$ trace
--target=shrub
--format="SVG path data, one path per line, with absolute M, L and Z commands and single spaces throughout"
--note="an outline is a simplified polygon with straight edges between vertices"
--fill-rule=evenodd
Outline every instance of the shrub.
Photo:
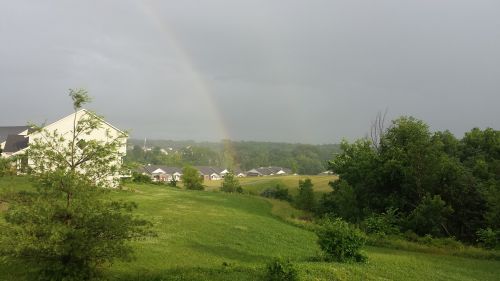
M 291 196 L 290 196 L 287 188 L 283 188 L 280 184 L 277 184 L 276 187 L 272 188 L 268 188 L 263 191 L 262 191 L 260 195 L 264 197 L 278 199 L 278 200 L 291 201 Z
M 226 192 L 232 193 L 234 192 L 238 193 L 242 193 L 243 191 L 238 179 L 234 176 L 234 172 L 230 171 L 225 176 L 220 188 L 221 191 Z
M 185 166 L 183 169 L 183 173 L 181 177 L 181 179 L 183 183 L 185 188 L 189 190 L 204 190 L 203 181 L 203 177 L 201 177 L 197 169 L 193 167 L 189 166 Z
M 265 280 L 270 281 L 294 281 L 298 280 L 298 275 L 297 271 L 292 263 L 288 260 L 278 259 L 274 259 L 272 262 L 268 263 L 266 267 L 267 271 Z
M 399 227 L 397 226 L 398 218 L 396 213 L 398 209 L 390 208 L 384 213 L 380 214 L 374 214 L 368 217 L 363 221 L 363 225 L 366 233 L 371 234 L 381 235 L 382 236 L 399 234 Z
M 168 186 L 173 187 L 177 187 L 177 185 L 178 181 L 174 178 L 176 177 L 171 177 L 173 178 L 169 181 Z
M 366 260 L 366 256 L 362 254 L 360 250 L 366 244 L 366 237 L 362 231 L 339 218 L 333 220 L 326 218 L 316 230 L 316 233 L 318 237 L 318 243 L 322 251 L 324 252 L 326 260 L 331 261 L 337 261 L 341 262 L 352 261 L 362 262 Z
M 487 229 L 481 229 L 476 232 L 477 240 L 478 243 L 483 247 L 487 249 L 494 249 L 498 247 L 499 243 L 499 233 L 495 231 L 490 228 L 485 228 Z
M 133 172 L 132 175 L 132 181 L 136 183 L 151 183 L 152 181 L 150 176 L 142 174 L 137 172 Z

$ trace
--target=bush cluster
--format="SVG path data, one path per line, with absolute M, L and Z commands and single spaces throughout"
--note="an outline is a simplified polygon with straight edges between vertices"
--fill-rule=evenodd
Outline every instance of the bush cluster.
M 292 263 L 288 260 L 277 258 L 267 264 L 266 269 L 267 273 L 265 279 L 267 281 L 295 281 L 299 280 L 297 271 Z
M 477 241 L 479 245 L 487 249 L 495 249 L 499 247 L 500 245 L 499 241 L 500 233 L 491 229 L 492 228 L 488 228 L 484 229 L 481 229 L 476 232 L 477 237 Z
M 389 208 L 385 213 L 379 214 L 373 214 L 365 219 L 362 224 L 364 229 L 367 234 L 373 234 L 382 236 L 399 234 L 400 231 L 398 225 L 397 209 L 393 208 Z
M 366 256 L 361 252 L 361 248 L 366 244 L 366 237 L 364 233 L 356 227 L 346 222 L 339 218 L 334 219 L 326 218 L 320 224 L 320 226 L 315 230 L 318 237 L 318 243 L 325 256 L 325 259 L 329 261 L 336 261 L 340 262 L 353 261 L 362 262 L 366 260 Z
M 289 201 L 293 200 L 289 194 L 288 189 L 283 187 L 279 184 L 278 183 L 275 187 L 264 189 L 266 190 L 262 191 L 260 195 L 267 198 L 272 198 L 280 200 Z
M 133 172 L 132 175 L 132 181 L 136 183 L 151 183 L 152 181 L 150 176 L 142 174 L 137 172 Z

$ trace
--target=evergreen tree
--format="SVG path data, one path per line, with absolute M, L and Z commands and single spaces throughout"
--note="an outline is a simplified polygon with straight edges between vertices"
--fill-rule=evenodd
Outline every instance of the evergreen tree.
M 315 202 L 313 189 L 313 185 L 311 179 L 308 178 L 304 180 L 299 180 L 299 187 L 298 192 L 299 192 L 295 200 L 295 205 L 296 203 L 297 208 L 308 211 L 313 211 L 313 210 L 315 206 Z

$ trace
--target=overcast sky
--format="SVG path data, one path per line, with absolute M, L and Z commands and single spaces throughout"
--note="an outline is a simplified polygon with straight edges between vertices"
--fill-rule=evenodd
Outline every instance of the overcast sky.
M 210 140 L 230 139 L 316 143 L 334 143 L 344 138 L 351 140 L 365 135 L 378 111 L 388 110 L 388 118 L 411 115 L 426 121 L 433 130 L 449 129 L 459 136 L 474 126 L 500 128 L 500 1 L 470 0 L 344 0 L 307 1 L 235 0 L 206 1 L 194 0 L 172 1 L 0 1 L 0 125 L 24 125 L 27 121 L 52 122 L 72 111 L 67 88 L 86 88 L 94 99 L 89 108 L 101 114 L 118 127 L 130 130 L 132 137 L 143 138 Z

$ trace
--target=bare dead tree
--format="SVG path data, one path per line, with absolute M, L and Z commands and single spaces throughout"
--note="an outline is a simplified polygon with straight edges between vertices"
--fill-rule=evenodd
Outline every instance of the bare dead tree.
M 382 137 L 386 128 L 385 127 L 386 118 L 388 110 L 386 109 L 384 112 L 380 111 L 377 114 L 375 118 L 372 122 L 370 129 L 370 136 L 372 143 L 373 147 L 377 150 L 379 150 Z

